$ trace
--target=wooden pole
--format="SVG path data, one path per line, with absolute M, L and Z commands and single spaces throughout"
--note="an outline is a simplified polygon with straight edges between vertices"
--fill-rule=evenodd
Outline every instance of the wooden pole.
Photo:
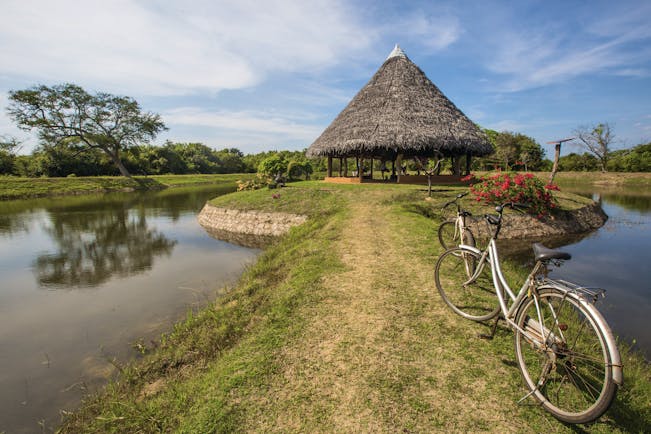
M 552 171 L 551 172 L 549 180 L 549 184 L 552 184 L 554 178 L 558 168 L 558 166 L 560 155 L 561 148 L 561 144 L 560 142 L 555 144 L 555 152 Z
M 398 154 L 396 161 L 397 171 L 397 183 L 401 182 L 400 181 L 400 177 L 402 173 L 402 164 L 403 154 Z
M 339 161 L 339 177 L 342 177 L 342 162 L 343 160 L 340 156 Z
M 359 159 L 358 167 L 358 171 L 359 179 L 360 183 L 363 182 L 363 158 Z
M 327 165 L 327 177 L 332 177 L 332 156 L 328 156 Z
M 345 156 L 343 160 L 344 162 L 344 176 L 347 177 L 348 175 L 348 166 L 347 159 Z
M 561 147 L 562 143 L 574 140 L 575 137 L 568 138 L 557 140 L 558 141 L 547 142 L 547 144 L 555 144 L 555 154 L 554 158 L 553 167 L 550 175 L 549 184 L 552 184 L 553 180 L 558 169 L 558 165 L 560 156 Z

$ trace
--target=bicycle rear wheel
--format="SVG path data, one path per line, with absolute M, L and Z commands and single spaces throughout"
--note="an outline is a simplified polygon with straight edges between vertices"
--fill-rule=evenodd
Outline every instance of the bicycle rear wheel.
M 457 241 L 459 238 L 458 229 L 455 221 L 447 221 L 442 223 L 439 227 L 438 232 L 438 238 L 440 243 L 442 247 L 446 250 L 452 247 L 456 247 L 459 243 Z
M 459 231 L 456 221 L 446 221 L 439 226 L 438 233 L 439 242 L 445 250 L 455 247 L 462 243 L 460 241 L 461 237 Z M 475 246 L 475 240 L 474 236 L 470 230 L 465 227 L 463 233 L 463 244 L 471 246 Z
M 539 308 L 543 325 L 541 328 L 534 298 L 529 298 L 523 301 L 516 316 L 516 324 L 527 333 L 515 330 L 515 348 L 517 361 L 527 386 L 536 400 L 557 419 L 570 423 L 585 423 L 593 421 L 602 415 L 613 401 L 617 387 L 612 378 L 611 358 L 605 338 L 610 332 L 599 312 L 592 306 L 574 296 L 552 288 L 539 289 Z M 544 333 L 547 343 L 542 343 Z
M 499 311 L 499 306 L 492 280 L 489 263 L 487 261 L 481 262 L 481 255 L 469 250 L 458 248 L 452 248 L 443 253 L 437 262 L 435 269 L 435 279 L 437 288 L 443 300 L 454 312 L 465 318 L 476 321 L 484 321 L 495 317 Z

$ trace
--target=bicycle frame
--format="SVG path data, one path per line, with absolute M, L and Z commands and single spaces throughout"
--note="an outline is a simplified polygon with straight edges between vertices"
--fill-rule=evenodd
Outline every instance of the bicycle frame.
M 514 320 L 519 307 L 524 298 L 529 295 L 533 280 L 539 269 L 539 263 L 535 266 L 516 295 L 506 281 L 501 268 L 495 239 L 491 237 L 486 250 L 482 251 L 472 246 L 462 245 L 460 247 L 470 250 L 481 256 L 479 263 L 469 281 L 476 279 L 482 271 L 487 261 L 490 262 L 493 284 L 499 303 L 502 314 L 504 318 L 511 328 L 518 330 L 539 345 L 544 346 L 552 333 L 544 326 L 542 319 L 536 293 L 533 293 L 538 317 L 539 333 L 543 340 L 539 340 L 538 333 L 534 336 L 530 332 L 519 327 Z M 509 296 L 511 306 L 509 307 L 505 298 L 505 294 Z

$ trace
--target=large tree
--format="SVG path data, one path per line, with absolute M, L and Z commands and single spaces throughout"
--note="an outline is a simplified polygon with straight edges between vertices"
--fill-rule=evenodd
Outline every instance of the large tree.
M 599 160 L 601 171 L 606 173 L 607 169 L 607 165 L 610 155 L 610 148 L 615 138 L 610 125 L 606 122 L 590 126 L 582 126 L 577 128 L 574 132 L 581 145 L 588 151 L 594 155 Z
M 117 167 L 122 175 L 130 177 L 130 173 L 123 164 L 120 153 L 129 147 L 151 140 L 160 132 L 166 129 L 159 115 L 142 111 L 138 103 L 130 97 L 112 95 L 107 93 L 98 93 L 91 95 L 82 88 L 73 84 L 63 84 L 50 87 L 43 85 L 24 90 L 9 92 L 10 103 L 8 113 L 21 129 L 28 131 L 35 128 L 44 146 L 79 146 L 80 150 L 89 149 L 98 149 L 105 153 Z

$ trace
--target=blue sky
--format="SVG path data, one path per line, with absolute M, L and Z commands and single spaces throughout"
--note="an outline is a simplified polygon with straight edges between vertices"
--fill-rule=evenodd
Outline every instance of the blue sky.
M 0 33 L 0 133 L 24 141 L 22 153 L 31 152 L 36 140 L 15 127 L 6 114 L 7 92 L 40 84 L 76 83 L 91 91 L 104 91 L 136 98 L 145 110 L 160 113 L 169 129 L 155 140 L 198 141 L 217 149 L 234 146 L 246 153 L 275 149 L 303 149 L 310 145 L 379 68 L 396 43 L 456 105 L 478 124 L 492 129 L 521 132 L 535 138 L 552 154 L 545 142 L 569 136 L 576 127 L 599 122 L 610 122 L 618 139 L 617 148 L 651 141 L 651 1 L 467 1 L 252 0 L 222 1 L 214 0 L 154 1 L 136 0 L 86 1 L 60 0 L 1 0 L 2 22 Z M 564 153 L 578 150 L 566 145 Z

